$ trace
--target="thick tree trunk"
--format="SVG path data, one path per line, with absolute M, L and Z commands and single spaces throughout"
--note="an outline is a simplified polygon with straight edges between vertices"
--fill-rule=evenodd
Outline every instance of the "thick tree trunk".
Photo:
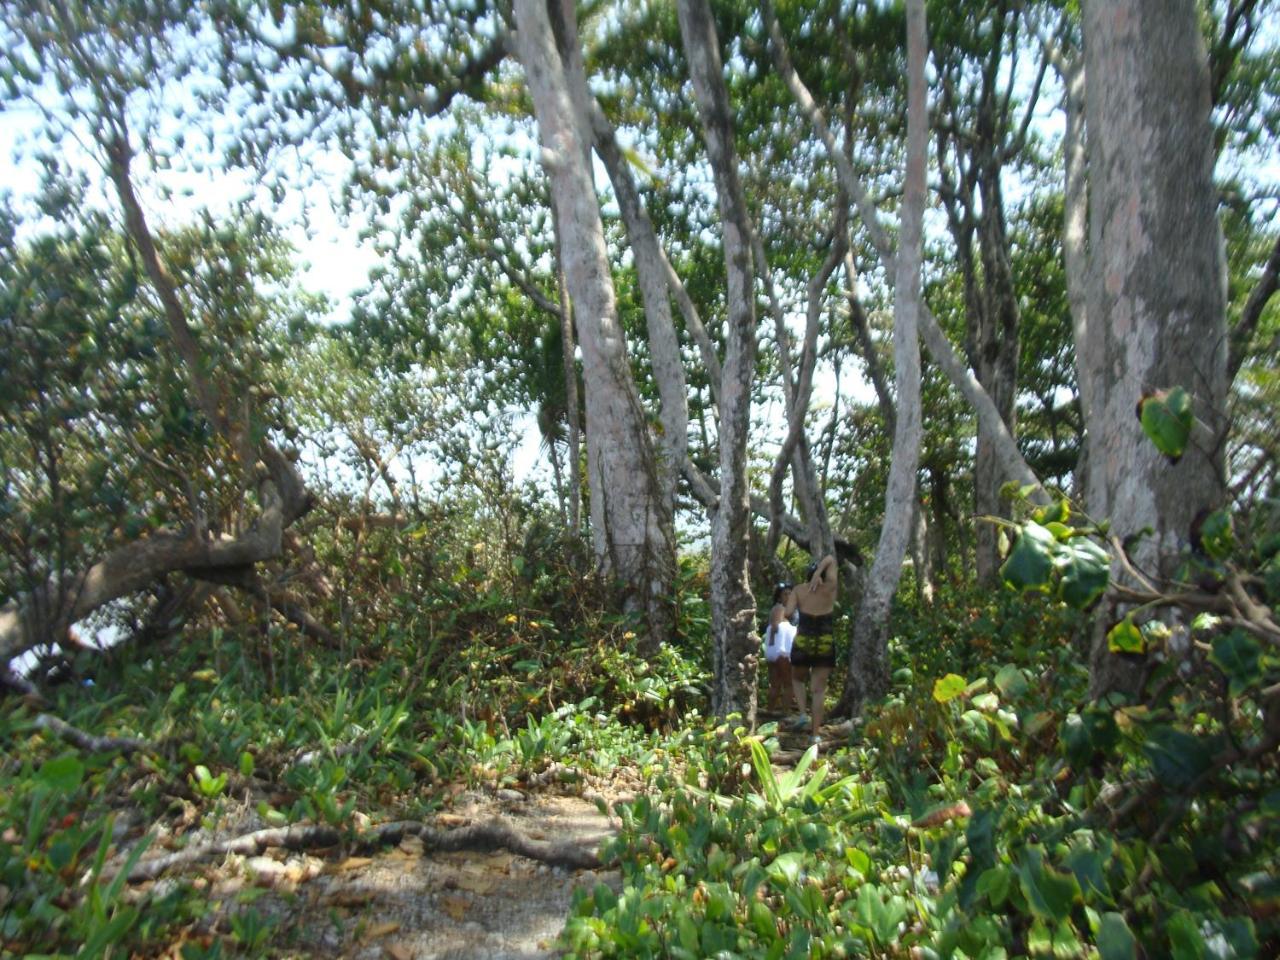
M 711 595 L 714 671 L 712 709 L 716 717 L 738 712 L 754 726 L 756 706 L 756 679 L 759 644 L 755 631 L 755 605 L 748 577 L 749 528 L 749 490 L 746 473 L 747 439 L 750 422 L 751 389 L 757 345 L 751 246 L 752 229 L 738 173 L 734 132 L 716 32 L 707 0 L 679 0 L 678 11 L 682 38 L 718 198 L 728 281 L 725 333 L 726 346 L 720 389 L 719 443 L 721 484 L 719 505 L 712 519 L 711 552 Z
M 979 381 L 992 399 L 1004 425 L 1011 435 L 1016 435 L 1015 425 L 1020 316 L 1008 257 L 1009 243 L 1003 219 L 1003 200 L 999 184 L 1000 170 L 993 162 L 979 181 L 982 197 L 979 239 L 983 269 L 983 302 L 976 332 L 976 373 Z M 975 453 L 975 512 L 977 516 L 1009 516 L 1010 502 L 999 493 L 1005 479 L 999 463 L 998 440 L 989 424 L 980 422 Z M 976 567 L 978 583 L 989 587 L 997 584 L 1000 562 L 996 524 L 979 520 L 976 527 Z
M 1065 128 L 1063 146 L 1065 163 L 1063 244 L 1066 287 L 1076 349 L 1075 363 L 1078 393 L 1084 424 L 1091 422 L 1095 405 L 1094 397 L 1098 363 L 1093 355 L 1102 339 L 1091 335 L 1088 314 L 1089 265 L 1088 244 L 1088 166 L 1085 133 L 1085 72 L 1083 60 L 1078 58 L 1062 63 L 1060 71 L 1065 88 Z M 1088 443 L 1081 446 L 1074 474 L 1076 495 L 1083 499 L 1088 486 Z
M 597 103 L 591 104 L 591 119 L 596 147 L 609 175 L 633 252 L 646 319 L 652 372 L 659 391 L 661 434 L 659 445 L 661 455 L 658 467 L 662 509 L 674 518 L 676 485 L 687 451 L 688 417 L 687 387 L 678 337 L 672 316 L 665 262 L 653 225 L 641 200 L 629 168 L 618 147 L 614 130 Z
M 1111 519 L 1113 532 L 1121 539 L 1149 528 L 1133 551 L 1139 568 L 1168 582 L 1197 515 L 1220 504 L 1224 492 L 1223 443 L 1227 383 L 1224 251 L 1215 209 L 1213 138 L 1207 57 L 1193 0 L 1136 0 L 1126 4 L 1090 3 L 1084 6 L 1090 194 L 1091 275 L 1087 337 L 1080 354 L 1098 358 L 1089 430 L 1089 512 Z M 1180 386 L 1192 396 L 1198 424 L 1184 456 L 1172 465 L 1145 436 L 1133 411 L 1145 392 Z M 1141 666 L 1108 653 L 1105 617 L 1095 632 L 1091 666 L 1091 694 L 1136 693 Z
M 581 534 L 581 497 L 582 493 L 581 470 L 581 431 L 575 335 L 571 301 L 564 272 L 561 230 L 553 205 L 552 217 L 555 235 L 556 269 L 565 389 L 567 435 L 568 487 L 568 530 L 575 538 Z
M 854 626 L 847 681 L 837 711 L 857 716 L 867 699 L 883 694 L 888 682 L 888 656 L 887 645 L 889 608 L 900 581 L 903 561 L 911 535 L 916 503 L 916 477 L 922 433 L 921 374 L 917 327 L 921 306 L 921 258 L 928 124 L 925 72 L 928 47 L 924 0 L 907 0 L 907 152 L 899 252 L 896 261 L 894 324 L 895 371 L 897 388 L 897 414 L 885 509 L 875 561 L 868 576 Z
M 641 613 L 646 623 L 646 641 L 653 649 L 669 636 L 672 614 L 670 598 L 675 562 L 674 536 L 669 516 L 664 514 L 653 449 L 628 362 L 623 332 L 620 326 L 599 207 L 584 147 L 590 132 L 580 125 L 570 85 L 575 72 L 560 59 L 545 0 L 516 0 L 517 46 L 533 101 L 542 147 L 542 160 L 551 180 L 552 198 L 563 234 L 563 263 L 583 354 L 587 445 L 593 548 L 601 574 L 614 580 L 622 591 L 624 608 Z

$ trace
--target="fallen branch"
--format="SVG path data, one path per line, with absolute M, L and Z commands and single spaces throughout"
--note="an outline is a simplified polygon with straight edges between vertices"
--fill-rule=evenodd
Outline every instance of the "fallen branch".
M 118 751 L 127 755 L 134 752 L 149 752 L 155 749 L 154 745 L 147 741 L 134 738 L 97 736 L 85 732 L 50 714 L 39 714 L 35 720 L 35 726 L 39 729 L 45 730 L 89 752 L 103 752 Z
M 440 830 L 418 821 L 389 822 L 352 835 L 335 827 L 322 825 L 295 825 L 278 828 L 269 828 L 221 841 L 189 847 L 183 850 L 137 863 L 129 872 L 127 878 L 131 883 L 155 879 L 169 869 L 229 854 L 247 856 L 258 855 L 271 848 L 298 850 L 332 847 L 348 841 L 356 850 L 368 850 L 397 843 L 409 835 L 421 837 L 426 848 L 446 852 L 501 849 L 545 863 L 570 869 L 595 869 L 603 865 L 597 855 L 572 844 L 537 840 L 520 833 L 503 821 L 494 820 L 450 830 Z

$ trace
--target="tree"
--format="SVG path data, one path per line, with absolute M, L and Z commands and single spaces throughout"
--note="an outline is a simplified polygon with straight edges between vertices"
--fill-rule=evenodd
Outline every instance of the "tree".
M 1224 255 L 1215 204 L 1213 137 L 1209 64 L 1194 2 L 1139 0 L 1121 5 L 1087 4 L 1084 13 L 1089 181 L 1090 263 L 1087 314 L 1077 351 L 1087 365 L 1092 396 L 1086 405 L 1089 461 L 1088 509 L 1096 517 L 1110 517 L 1116 537 L 1140 541 L 1130 551 L 1141 569 L 1167 583 L 1179 579 L 1174 566 L 1189 545 L 1195 520 L 1223 503 L 1227 395 Z M 1182 388 L 1191 396 L 1196 424 L 1183 456 L 1166 459 L 1146 438 L 1134 409 L 1146 398 L 1162 399 L 1174 388 Z M 1091 693 L 1136 692 L 1141 680 L 1140 665 L 1108 651 L 1105 620 L 1095 632 L 1091 662 Z
M 671 511 L 664 505 L 652 443 L 630 370 L 612 282 L 599 206 L 588 161 L 590 140 L 585 82 L 581 66 L 561 56 L 546 0 L 520 0 L 515 5 L 518 50 L 532 97 L 562 240 L 563 267 L 584 357 L 584 389 L 593 543 L 601 573 L 616 580 L 624 592 L 624 605 L 642 613 L 652 648 L 664 640 L 670 624 L 669 596 L 674 574 L 675 553 Z M 564 35 L 577 51 L 577 27 L 570 3 L 557 6 Z
M 714 677 L 712 709 L 718 717 L 737 712 L 754 724 L 758 643 L 754 628 L 755 608 L 747 570 L 750 510 L 746 470 L 746 454 L 757 343 L 751 241 L 753 231 L 739 178 L 734 129 L 715 25 L 707 0 L 679 0 L 678 10 L 683 41 L 720 210 L 727 281 L 726 344 L 719 391 L 719 445 L 720 497 L 712 519 L 711 552 L 711 593 Z
M 856 618 L 847 681 L 836 711 L 857 714 L 868 697 L 882 693 L 888 682 L 888 613 L 900 579 L 903 562 L 916 518 L 916 474 L 920 454 L 922 430 L 920 361 L 917 326 L 922 303 L 921 271 L 928 119 L 925 82 L 925 66 L 928 54 L 927 24 L 923 0 L 908 0 L 906 21 L 908 129 L 904 194 L 896 262 L 894 314 L 894 352 L 897 395 L 894 435 L 884 516 L 875 557 Z
M 233 245 L 222 260 L 187 273 L 166 263 L 134 188 L 133 164 L 150 131 L 135 139 L 129 119 L 183 69 L 184 11 L 163 7 L 141 10 L 124 3 L 107 13 L 13 2 L 2 9 L 7 46 L 24 59 L 24 70 L 9 76 L 9 95 L 45 110 L 48 135 L 55 144 L 86 133 L 97 160 L 114 190 L 137 271 L 148 280 L 165 333 L 163 340 L 171 371 L 184 382 L 192 413 L 226 450 L 226 482 L 237 498 L 227 517 L 212 518 L 195 507 L 186 529 L 165 528 L 109 545 L 77 569 L 40 568 L 44 575 L 0 609 L 0 661 L 5 662 L 33 646 L 63 637 L 73 624 L 112 601 L 132 594 L 177 571 L 198 578 L 228 580 L 256 590 L 256 565 L 281 553 L 283 532 L 310 508 L 311 498 L 293 461 L 270 440 L 268 420 L 258 408 L 263 385 L 238 379 L 235 363 L 221 369 L 190 319 L 192 312 L 207 309 L 216 317 L 236 318 L 219 295 L 236 296 L 235 283 L 217 284 L 224 262 L 241 269 L 245 254 Z

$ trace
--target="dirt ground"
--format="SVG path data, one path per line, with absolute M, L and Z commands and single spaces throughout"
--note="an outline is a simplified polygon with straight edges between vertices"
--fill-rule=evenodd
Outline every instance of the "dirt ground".
M 427 851 L 419 837 L 407 836 L 399 845 L 364 856 L 347 856 L 336 850 L 301 853 L 275 849 L 254 858 L 231 855 L 204 868 L 197 883 L 208 888 L 211 911 L 202 931 L 195 931 L 186 939 L 210 942 L 214 933 L 245 945 L 256 935 L 276 956 L 405 960 L 526 960 L 559 956 L 555 943 L 568 916 L 576 888 L 591 890 L 601 881 L 618 890 L 622 883 L 617 870 L 568 870 L 501 850 L 452 852 Z M 630 799 L 616 783 L 599 790 L 585 790 L 582 795 L 555 792 L 469 791 L 456 797 L 449 813 L 439 815 L 433 826 L 451 829 L 498 818 L 532 839 L 570 843 L 593 853 L 616 829 L 617 820 L 601 814 L 595 798 Z M 181 956 L 182 943 L 175 943 L 169 955 Z

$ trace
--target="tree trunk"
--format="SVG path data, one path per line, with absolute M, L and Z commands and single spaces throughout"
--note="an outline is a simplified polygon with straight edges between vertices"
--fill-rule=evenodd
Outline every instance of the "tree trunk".
M 888 685 L 888 617 L 891 601 L 897 590 L 916 508 L 916 476 L 922 435 L 921 374 L 917 325 L 921 307 L 922 220 L 925 203 L 925 176 L 928 123 L 925 70 L 928 49 L 924 0 L 907 0 L 907 154 L 899 248 L 896 263 L 894 321 L 894 348 L 897 397 L 896 422 L 885 509 L 875 561 L 868 576 L 854 627 L 847 680 L 837 711 L 857 716 L 867 699 L 882 694 Z
M 977 317 L 975 373 L 991 398 L 1009 435 L 1016 435 L 1015 426 L 1020 314 L 1008 259 L 1009 243 L 1004 223 L 1002 193 L 999 185 L 1000 169 L 992 160 L 978 181 L 982 197 L 979 240 L 983 270 L 982 309 Z M 987 516 L 1007 517 L 1012 505 L 999 493 L 1005 478 L 999 462 L 998 440 L 988 423 L 979 422 L 974 465 L 975 513 L 979 518 Z M 976 571 L 979 585 L 990 587 L 997 583 L 1000 559 L 996 524 L 979 519 L 976 525 Z
M 552 198 L 563 234 L 563 264 L 583 354 L 586 427 L 593 548 L 601 575 L 614 580 L 622 593 L 623 608 L 643 616 L 647 645 L 653 650 L 669 636 L 672 619 L 671 596 L 675 562 L 674 532 L 668 518 L 664 523 L 659 481 L 649 433 L 630 370 L 612 282 L 599 207 L 584 147 L 589 132 L 579 124 L 571 83 L 576 72 L 561 60 L 545 0 L 516 0 L 517 46 L 532 98 L 542 146 L 542 162 L 550 177 Z
M 662 453 L 658 467 L 662 509 L 674 523 L 676 485 L 687 451 L 688 417 L 687 387 L 678 337 L 672 315 L 666 266 L 651 219 L 643 205 L 629 168 L 618 147 L 614 130 L 598 104 L 592 103 L 591 118 L 596 149 L 604 163 L 614 189 L 633 253 L 646 320 L 652 372 L 659 391 L 661 434 L 659 445 Z
M 755 722 L 758 640 L 755 630 L 755 604 L 748 577 L 749 527 L 749 490 L 746 473 L 747 439 L 750 423 L 751 389 L 757 345 L 751 245 L 752 228 L 739 178 L 732 120 L 716 32 L 707 0 L 679 0 L 678 11 L 681 33 L 718 198 L 727 274 L 726 346 L 720 390 L 719 452 L 721 482 L 719 504 L 711 523 L 711 603 L 714 652 L 713 713 L 720 717 L 739 712 L 750 726 Z
M 1091 263 L 1087 338 L 1080 355 L 1098 357 L 1089 429 L 1089 511 L 1098 518 L 1110 517 L 1113 532 L 1122 539 L 1150 528 L 1132 551 L 1139 568 L 1167 583 L 1174 577 L 1178 555 L 1187 547 L 1191 525 L 1201 512 L 1219 505 L 1224 493 L 1223 449 L 1226 393 L 1225 261 L 1215 202 L 1209 71 L 1195 3 L 1190 0 L 1136 0 L 1127 4 L 1091 3 L 1084 6 L 1090 194 Z M 1172 465 L 1145 436 L 1133 411 L 1145 392 L 1179 386 L 1191 394 L 1198 423 L 1184 456 Z M 1110 617 L 1103 617 L 1095 630 L 1091 662 L 1091 694 L 1137 693 L 1142 666 L 1109 653 L 1105 635 Z
M 1078 57 L 1062 66 L 1062 80 L 1065 86 L 1064 179 L 1064 210 L 1063 245 L 1066 286 L 1076 348 L 1075 367 L 1083 422 L 1087 424 L 1092 420 L 1094 407 L 1094 380 L 1099 365 L 1092 355 L 1102 340 L 1090 335 L 1088 312 L 1089 269 L 1088 248 L 1088 176 L 1085 131 L 1085 73 L 1083 61 Z M 1084 498 L 1088 483 L 1088 443 L 1082 444 L 1075 471 L 1075 488 L 1079 497 Z
M 568 486 L 568 528 L 571 535 L 577 538 L 581 533 L 581 431 L 575 337 L 572 307 L 564 272 L 561 229 L 553 204 L 552 217 L 555 239 L 556 271 L 564 373 L 567 434 Z

